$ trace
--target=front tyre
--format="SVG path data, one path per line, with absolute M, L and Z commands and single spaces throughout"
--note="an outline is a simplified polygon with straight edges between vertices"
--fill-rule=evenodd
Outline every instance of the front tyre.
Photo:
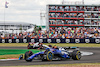
M 76 50 L 72 52 L 72 59 L 75 60 L 80 60 L 81 58 L 81 52 L 78 50 Z
M 45 53 L 42 58 L 42 61 L 52 61 L 54 54 L 50 51 L 49 51 Z
M 33 56 L 33 52 L 31 51 L 27 51 L 25 54 L 25 55 L 24 59 L 28 62 L 31 62 L 32 60 L 33 59 L 28 59 L 32 54 Z

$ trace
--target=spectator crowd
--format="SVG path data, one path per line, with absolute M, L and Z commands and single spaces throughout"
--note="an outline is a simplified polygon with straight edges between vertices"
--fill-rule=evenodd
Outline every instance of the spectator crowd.
M 84 12 L 86 13 L 78 12 L 79 11 L 100 11 L 100 6 L 90 6 L 92 7 L 86 6 L 49 6 L 49 11 L 78 11 L 74 13 L 72 12 L 69 13 L 65 12 L 49 12 L 49 20 L 49 24 L 85 24 L 98 25 L 100 22 L 100 13 L 98 12 Z M 1 34 L 0 37 L 0 38 L 5 39 L 17 39 L 22 38 L 20 39 L 27 38 L 33 38 L 31 39 L 38 38 L 100 38 L 100 28 L 95 28 L 89 27 L 91 28 L 79 27 L 52 27 L 54 28 L 50 28 L 49 30 L 40 30 L 36 31 L 34 30 L 31 32 L 25 32 L 21 33 L 17 34 L 19 33 L 13 34 L 15 33 L 9 34 L 4 34 L 6 35 Z M 64 18 L 62 19 L 56 20 L 57 18 Z M 89 19 L 86 18 L 88 18 L 92 18 L 91 22 Z M 85 18 L 87 19 L 85 20 L 84 20 L 81 18 Z M 51 18 L 56 18 L 56 19 L 52 19 L 54 20 L 50 19 Z M 70 18 L 75 18 L 73 19 L 72 19 Z M 78 19 L 74 19 L 76 18 Z M 79 19 L 80 17 L 81 19 Z M 66 19 L 67 18 L 69 19 Z
M 26 32 L 17 34 L 12 33 L 14 34 L 5 34 L 5 36 L 1 35 L 0 38 L 5 39 L 9 39 L 9 38 L 13 39 L 24 38 L 100 38 L 100 28 L 83 28 L 85 27 L 82 28 L 78 27 L 74 28 L 68 27 L 59 27 L 57 28 L 56 26 L 55 28 L 51 28 L 48 30 L 42 30 L 30 32 Z
M 49 18 L 100 18 L 100 13 L 49 13 Z
M 49 6 L 49 10 L 52 11 L 100 11 L 100 6 Z
M 82 24 L 85 25 L 100 25 L 100 20 L 90 20 L 92 21 L 88 20 L 83 20 L 85 21 L 81 20 L 49 20 L 49 24 L 69 24 L 82 25 Z
M 55 5 L 50 5 L 49 7 L 49 11 L 55 11 L 53 12 L 49 12 L 49 24 L 74 24 L 78 25 L 76 24 L 82 25 L 80 24 L 91 25 L 100 25 L 100 19 L 99 21 L 100 15 L 100 11 L 99 13 L 100 9 L 100 6 L 87 6 L 89 5 L 85 6 L 87 5 L 83 6 L 77 6 L 73 5 L 75 6 L 61 5 L 63 6 L 59 5 L 57 5 L 53 6 Z M 54 12 L 56 11 L 62 11 L 60 12 Z M 70 12 L 65 12 L 68 11 Z M 83 11 L 85 12 L 82 12 Z

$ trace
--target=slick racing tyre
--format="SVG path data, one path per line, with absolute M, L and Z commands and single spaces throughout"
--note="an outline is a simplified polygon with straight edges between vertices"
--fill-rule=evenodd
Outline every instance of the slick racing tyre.
M 33 56 L 33 52 L 31 51 L 27 51 L 25 54 L 24 58 L 27 62 L 31 62 L 32 60 L 33 59 L 28 59 L 32 54 Z
M 75 60 L 80 60 L 81 58 L 81 52 L 78 50 L 76 50 L 72 52 L 72 59 Z
M 52 61 L 54 55 L 53 54 L 51 51 L 48 51 L 46 56 L 47 60 L 48 61 Z
M 42 58 L 42 61 L 52 61 L 54 54 L 50 51 L 49 51 L 45 53 Z
M 27 47 L 27 49 L 32 49 L 32 45 L 31 47 L 30 43 Z

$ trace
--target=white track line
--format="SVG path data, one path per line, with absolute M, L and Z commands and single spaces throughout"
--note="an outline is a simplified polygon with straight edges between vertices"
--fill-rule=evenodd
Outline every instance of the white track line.
M 83 54 L 80 55 L 84 56 L 93 55 L 93 52 L 91 52 L 79 51 Z M 71 52 L 73 51 L 68 51 Z
M 92 55 L 94 53 L 90 52 L 87 52 L 81 51 L 82 55 L 81 53 L 82 56 Z
M 20 60 L 18 59 L 0 59 L 0 61 L 5 61 L 16 60 Z

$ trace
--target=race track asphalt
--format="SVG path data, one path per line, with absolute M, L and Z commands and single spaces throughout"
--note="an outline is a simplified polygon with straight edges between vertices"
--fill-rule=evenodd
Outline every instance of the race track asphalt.
M 81 47 L 80 50 L 83 51 L 89 52 L 93 52 L 93 55 L 86 56 L 82 56 L 81 60 L 77 61 L 79 60 L 71 60 L 73 59 L 62 61 L 44 61 L 38 60 L 34 60 L 31 62 L 27 62 L 24 60 L 20 60 L 6 61 L 0 61 L 0 66 L 12 66 L 25 65 L 38 65 L 51 64 L 69 64 L 82 63 L 100 63 L 100 48 L 96 48 L 92 47 L 94 48 L 86 47 Z M 28 49 L 25 47 L 0 47 L 0 49 L 6 49 L 4 48 L 9 49 Z

